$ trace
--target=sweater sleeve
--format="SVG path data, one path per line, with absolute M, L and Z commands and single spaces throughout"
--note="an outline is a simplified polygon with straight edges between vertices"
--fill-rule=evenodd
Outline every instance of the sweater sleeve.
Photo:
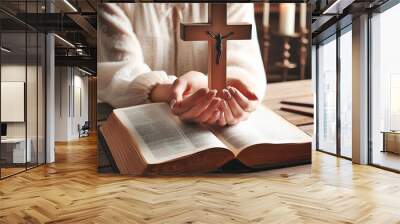
M 98 48 L 98 97 L 100 101 L 108 103 L 117 108 L 141 104 L 150 102 L 149 97 L 152 88 L 157 84 L 172 83 L 176 77 L 167 75 L 164 71 L 152 71 L 149 66 L 145 63 L 141 46 L 133 30 L 131 22 L 127 15 L 130 9 L 128 4 L 122 4 L 108 3 L 100 5 L 98 19 L 99 23 Z
M 227 79 L 237 79 L 241 80 L 251 88 L 252 88 L 259 100 L 262 100 L 265 94 L 266 88 L 266 76 L 258 42 L 257 34 L 254 16 L 254 9 L 253 4 L 228 4 L 228 22 L 233 23 L 244 22 L 252 24 L 252 38 L 249 40 L 238 40 L 228 41 L 227 48 Z

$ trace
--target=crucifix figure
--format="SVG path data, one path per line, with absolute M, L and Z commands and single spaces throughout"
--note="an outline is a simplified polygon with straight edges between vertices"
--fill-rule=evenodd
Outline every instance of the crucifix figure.
M 181 39 L 185 41 L 208 41 L 208 88 L 218 90 L 218 95 L 222 96 L 222 89 L 226 88 L 226 70 L 227 50 L 226 44 L 227 40 L 238 40 L 251 39 L 252 24 L 246 24 L 248 23 L 234 24 L 227 25 L 227 5 L 224 3 L 217 3 L 213 4 L 209 3 L 208 8 L 208 23 L 195 23 L 191 24 L 181 23 L 180 28 Z
M 215 34 L 212 32 L 207 31 L 208 35 L 212 38 L 215 39 L 216 43 L 215 45 L 215 49 L 217 53 L 216 62 L 216 64 L 219 64 L 221 55 L 223 49 L 223 45 L 222 40 L 232 35 L 234 33 L 232 32 L 224 36 L 221 36 L 223 35 L 219 33 Z

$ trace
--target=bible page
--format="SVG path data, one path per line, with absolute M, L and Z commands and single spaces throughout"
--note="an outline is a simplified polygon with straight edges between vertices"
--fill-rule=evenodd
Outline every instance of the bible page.
M 268 109 L 263 106 L 259 106 L 259 108 L 249 116 L 248 120 L 240 122 L 239 124 L 233 126 L 222 128 L 218 128 L 212 129 L 215 133 L 224 143 L 237 150 L 236 154 L 242 150 L 252 145 L 265 143 L 272 144 L 299 143 L 311 142 L 310 137 L 298 128 L 281 117 L 274 112 Z
M 195 124 L 187 124 L 182 122 L 172 114 L 168 105 L 164 103 L 155 103 L 125 108 L 113 110 L 135 138 L 142 153 L 149 164 L 159 163 L 185 156 L 207 149 L 214 148 L 226 148 L 226 146 L 211 132 L 205 128 Z

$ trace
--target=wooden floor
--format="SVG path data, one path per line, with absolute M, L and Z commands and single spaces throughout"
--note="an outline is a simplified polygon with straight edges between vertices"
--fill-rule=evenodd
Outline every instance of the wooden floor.
M 313 152 L 313 165 L 243 174 L 208 174 L 203 176 L 149 177 L 133 177 L 114 174 L 97 174 L 96 169 L 96 142 L 94 136 L 80 141 L 57 145 L 56 163 L 40 167 L 0 181 L 0 223 L 136 223 L 317 223 L 400 223 L 400 175 L 369 166 L 354 165 L 349 161 L 318 152 Z
M 9 168 L 11 167 L 7 167 L 5 168 L 0 168 L 1 170 L 1 175 L 2 179 L 4 177 L 10 176 L 17 173 L 25 171 L 26 169 L 25 167 L 21 168 L 22 167 L 15 168 L 13 167 Z
M 0 181 L 0 223 L 174 223 L 330 223 L 369 223 L 373 224 L 400 223 L 400 175 L 369 166 L 354 165 L 350 161 L 338 158 L 319 152 L 313 152 L 313 161 L 312 165 L 243 174 L 207 174 L 199 176 L 151 177 L 134 177 L 115 174 L 99 174 L 96 170 L 96 140 L 94 136 L 73 142 L 56 145 L 56 163 L 43 166 Z M 309 118 L 294 116 L 285 112 L 278 112 L 291 122 L 299 124 L 304 130 L 312 134 L 312 125 L 304 125 Z M 280 100 L 272 94 L 263 102 L 276 110 Z M 286 96 L 290 98 L 305 94 L 293 88 L 284 88 Z M 295 82 L 296 86 L 310 86 L 310 82 Z M 268 91 L 273 92 L 282 88 L 275 84 Z
M 379 150 L 374 150 L 372 159 L 374 164 L 378 165 L 392 169 L 396 170 L 400 170 L 400 155 L 395 153 L 378 151 Z

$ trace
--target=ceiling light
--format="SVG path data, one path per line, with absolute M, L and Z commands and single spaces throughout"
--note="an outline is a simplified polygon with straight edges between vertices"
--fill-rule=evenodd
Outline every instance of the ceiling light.
M 77 48 L 76 51 L 78 55 L 84 55 L 84 53 L 83 49 L 79 48 Z
M 54 34 L 54 36 L 63 42 L 67 45 L 73 48 L 75 48 L 75 45 L 74 45 L 70 42 L 60 36 L 56 34 Z
M 10 53 L 12 51 L 4 47 L 1 47 L 1 49 L 0 47 L 1 51 L 3 51 L 7 53 Z
M 324 10 L 322 14 L 325 15 L 335 15 L 342 14 L 344 9 L 346 8 L 354 2 L 356 0 L 337 0 L 334 2 Z
M 80 71 L 90 76 L 93 75 L 93 74 L 85 70 L 78 67 L 77 67 L 79 71 Z
M 74 12 L 78 12 L 78 10 L 67 0 L 63 0 L 66 5 L 68 5 L 68 7 L 72 9 Z

